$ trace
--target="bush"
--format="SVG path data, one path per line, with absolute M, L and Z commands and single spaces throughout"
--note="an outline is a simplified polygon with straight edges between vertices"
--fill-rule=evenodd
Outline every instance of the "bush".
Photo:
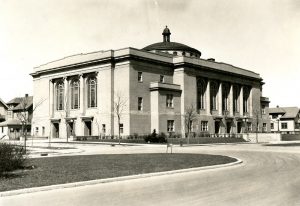
M 144 138 L 145 142 L 156 143 L 166 143 L 167 136 L 163 133 L 159 134 L 158 135 L 154 129 L 152 133 L 153 134 L 145 135 Z
M 0 176 L 5 174 L 8 172 L 24 167 L 25 162 L 26 158 L 25 151 L 24 147 L 5 143 L 0 143 Z

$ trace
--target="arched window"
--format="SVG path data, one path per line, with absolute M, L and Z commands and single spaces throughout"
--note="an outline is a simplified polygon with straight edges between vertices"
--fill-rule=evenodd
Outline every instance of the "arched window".
M 203 109 L 205 109 L 205 94 L 206 84 L 204 80 L 200 79 L 199 81 L 198 79 L 197 86 L 197 108 L 198 110 Z
M 88 96 L 87 94 L 88 102 L 88 107 L 90 108 L 97 107 L 97 79 L 94 77 L 92 77 L 88 79 Z
M 64 108 L 64 83 L 62 82 L 58 82 L 56 85 L 56 109 L 59 110 L 63 110 Z
M 73 80 L 71 83 L 71 109 L 77 109 L 79 108 L 80 96 L 80 84 L 78 80 Z
M 229 89 L 229 85 L 227 84 L 223 84 L 222 93 L 222 110 L 225 111 L 229 111 L 228 104 Z
M 210 109 L 213 110 L 217 110 L 217 98 L 218 86 L 216 82 L 211 82 L 210 85 Z

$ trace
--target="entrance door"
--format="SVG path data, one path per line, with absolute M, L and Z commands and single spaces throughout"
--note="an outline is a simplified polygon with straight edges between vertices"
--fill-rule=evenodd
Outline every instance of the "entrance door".
M 86 121 L 84 122 L 85 124 L 85 131 L 84 132 L 85 136 L 91 136 L 92 134 L 92 126 L 91 121 Z
M 227 130 L 226 133 L 230 133 L 231 131 L 231 122 L 226 122 L 226 126 Z
M 242 122 L 237 122 L 237 133 L 242 133 Z
M 53 123 L 53 128 L 52 132 L 53 130 L 53 135 L 51 135 L 55 138 L 59 138 L 59 123 Z
M 68 137 L 69 139 L 69 137 L 74 135 L 74 122 L 68 122 L 68 135 L 67 133 Z
M 219 134 L 220 130 L 220 121 L 215 121 L 215 134 Z

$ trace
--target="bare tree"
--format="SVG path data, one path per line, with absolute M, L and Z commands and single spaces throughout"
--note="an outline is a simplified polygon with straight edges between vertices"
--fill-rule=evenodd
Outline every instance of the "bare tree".
M 188 143 L 189 145 L 189 140 L 192 129 L 193 123 L 193 121 L 197 119 L 197 112 L 194 105 L 192 104 L 188 106 L 185 109 L 184 117 L 185 127 L 187 130 Z
M 255 116 L 256 126 L 256 130 L 255 128 L 256 136 L 256 143 L 258 143 L 258 139 L 259 125 L 259 119 L 260 119 L 262 115 L 260 110 L 256 109 L 253 114 L 254 118 Z
M 121 118 L 125 109 L 127 105 L 127 99 L 123 97 L 125 96 L 119 91 L 117 91 L 116 93 L 115 91 L 114 104 L 114 111 L 117 117 L 118 123 L 118 133 L 119 145 L 120 143 L 120 124 Z
M 28 125 L 31 121 L 33 112 L 46 100 L 44 99 L 43 99 L 39 101 L 33 106 L 33 98 L 28 96 L 26 93 L 25 97 L 22 98 L 20 104 L 17 106 L 19 111 L 16 116 L 17 116 L 18 120 L 20 120 L 22 125 L 22 135 L 24 138 L 24 150 L 26 154 L 26 150 L 27 132 Z

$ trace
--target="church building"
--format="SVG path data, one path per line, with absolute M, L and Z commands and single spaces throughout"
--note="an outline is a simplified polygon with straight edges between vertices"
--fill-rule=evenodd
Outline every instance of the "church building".
M 91 136 L 118 135 L 119 129 L 122 136 L 137 134 L 149 134 L 155 129 L 157 133 L 166 133 L 183 134 L 187 132 L 186 112 L 192 109 L 194 114 L 193 118 L 189 120 L 190 129 L 196 133 L 219 134 L 229 133 L 233 134 L 260 131 L 270 131 L 270 121 L 267 114 L 263 113 L 269 105 L 269 99 L 262 96 L 262 87 L 264 83 L 260 75 L 254 72 L 210 59 L 201 59 L 201 51 L 183 44 L 171 41 L 171 31 L 166 27 L 163 31 L 163 41 L 149 45 L 142 49 L 128 48 L 95 52 L 70 56 L 35 67 L 32 74 L 34 87 L 34 104 L 43 101 L 34 111 L 32 123 L 32 133 L 36 136 L 51 136 L 51 138 L 64 138 L 72 136 Z

